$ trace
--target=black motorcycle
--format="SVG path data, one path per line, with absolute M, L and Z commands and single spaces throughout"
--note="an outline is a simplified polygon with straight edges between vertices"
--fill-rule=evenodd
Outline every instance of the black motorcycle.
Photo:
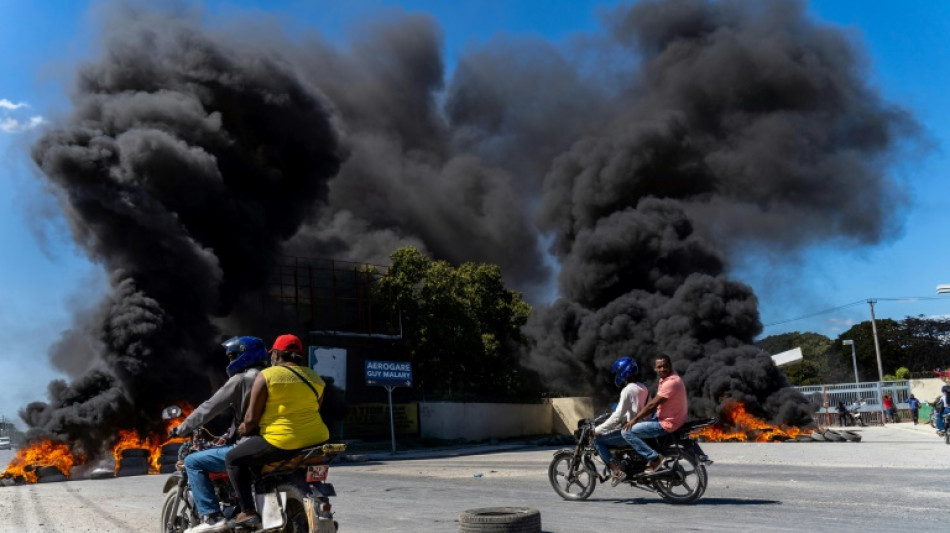
M 714 424 L 719 420 L 714 418 L 687 422 L 673 433 L 654 439 L 643 440 L 665 458 L 662 465 L 653 472 L 646 474 L 647 461 L 630 447 L 611 447 L 611 453 L 627 476 L 623 482 L 633 487 L 657 493 L 667 502 L 675 504 L 689 504 L 702 497 L 707 485 L 706 465 L 713 464 L 690 435 L 691 431 Z M 592 494 L 598 481 L 603 483 L 611 478 L 610 470 L 600 457 L 593 444 L 594 428 L 608 417 L 609 413 L 594 420 L 583 419 L 578 422 L 578 427 L 574 434 L 577 443 L 574 449 L 563 449 L 556 452 L 549 466 L 548 473 L 549 480 L 556 493 L 566 500 L 585 500 Z
M 334 520 L 329 498 L 336 495 L 332 485 L 325 482 L 330 463 L 346 450 L 345 444 L 325 444 L 301 450 L 292 458 L 263 465 L 259 472 L 254 473 L 253 486 L 258 513 L 261 517 L 261 526 L 258 532 L 269 531 L 288 533 L 335 533 L 339 524 Z M 165 496 L 161 514 L 161 533 L 179 533 L 198 524 L 200 519 L 195 506 L 187 474 L 181 466 L 186 455 L 217 445 L 219 441 L 204 428 L 194 430 L 191 439 L 183 443 L 179 451 L 178 470 L 170 475 L 163 488 Z M 214 489 L 226 519 L 232 520 L 239 511 L 237 498 L 226 472 L 210 474 Z M 182 417 L 181 409 L 175 405 L 163 410 L 162 417 L 167 420 Z M 231 528 L 224 531 L 250 532 L 249 528 Z

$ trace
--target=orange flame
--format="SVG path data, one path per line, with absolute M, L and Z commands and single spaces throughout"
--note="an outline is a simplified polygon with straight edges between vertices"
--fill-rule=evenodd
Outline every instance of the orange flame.
M 723 412 L 719 423 L 694 431 L 691 436 L 707 441 L 718 442 L 727 441 L 752 442 L 767 442 L 788 440 L 793 439 L 804 432 L 801 428 L 792 426 L 776 426 L 768 423 L 763 420 L 748 413 L 743 403 L 738 401 L 727 401 L 723 406 Z
M 73 455 L 68 444 L 44 439 L 39 439 L 31 442 L 29 446 L 20 449 L 5 471 L 0 474 L 0 478 L 12 478 L 34 484 L 38 479 L 35 469 L 46 466 L 53 466 L 68 477 L 72 467 L 77 464 L 84 464 L 87 459 L 85 455 Z M 135 430 L 119 430 L 117 442 L 111 451 L 116 460 L 116 468 L 120 467 L 123 450 L 135 448 L 149 450 L 149 464 L 154 471 L 158 471 L 162 445 L 175 442 L 183 442 L 185 438 L 167 438 L 168 430 L 180 424 L 194 409 L 190 404 L 183 402 L 178 405 L 182 408 L 183 418 L 165 421 L 163 432 L 150 434 L 142 438 Z
M 29 446 L 18 450 L 16 456 L 11 461 L 7 468 L 0 477 L 21 477 L 25 482 L 33 483 L 37 481 L 36 468 L 48 466 L 56 467 L 60 472 L 68 477 L 71 469 L 76 463 L 83 464 L 87 458 L 82 455 L 74 456 L 67 444 L 46 439 L 38 439 L 30 442 Z
M 135 430 L 120 430 L 118 441 L 113 448 L 112 452 L 116 462 L 116 471 L 121 466 L 122 452 L 128 449 L 144 449 L 149 451 L 149 463 L 152 470 L 156 471 L 160 469 L 159 461 L 161 454 L 161 449 L 166 443 L 183 442 L 187 439 L 181 437 L 167 438 L 168 430 L 180 424 L 194 409 L 190 404 L 184 403 L 180 405 L 183 414 L 182 418 L 166 421 L 164 431 L 160 434 L 154 433 L 141 437 Z

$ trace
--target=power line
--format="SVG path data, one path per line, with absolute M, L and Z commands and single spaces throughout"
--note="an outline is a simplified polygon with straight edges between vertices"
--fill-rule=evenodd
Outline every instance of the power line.
M 813 312 L 800 316 L 769 323 L 763 324 L 763 328 L 765 328 L 814 317 L 866 303 L 868 300 L 887 301 L 899 301 L 910 302 L 924 300 L 947 300 L 946 298 L 936 297 L 894 297 L 890 298 L 869 298 L 860 300 L 831 308 Z

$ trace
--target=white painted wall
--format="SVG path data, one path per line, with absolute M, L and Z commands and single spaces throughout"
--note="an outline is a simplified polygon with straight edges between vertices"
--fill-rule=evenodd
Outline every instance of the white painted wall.
M 545 401 L 541 404 L 500 404 L 419 402 L 420 433 L 422 437 L 451 440 L 458 439 L 477 441 L 535 435 L 568 434 L 574 430 L 578 419 L 593 416 L 590 398 L 559 398 Z

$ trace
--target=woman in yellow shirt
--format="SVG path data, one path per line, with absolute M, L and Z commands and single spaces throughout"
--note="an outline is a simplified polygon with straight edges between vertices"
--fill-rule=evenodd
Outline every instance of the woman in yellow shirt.
M 239 436 L 251 435 L 233 447 L 226 455 L 226 463 L 231 482 L 238 495 L 242 511 L 235 519 L 234 526 L 255 527 L 261 523 L 251 493 L 251 469 L 266 463 L 293 457 L 299 449 L 323 443 L 329 439 L 329 432 L 319 413 L 325 387 L 324 381 L 305 364 L 302 343 L 298 337 L 288 334 L 277 337 L 270 352 L 272 366 L 262 370 L 253 383 L 249 405 L 243 422 L 238 428 Z M 259 429 L 259 435 L 252 434 Z

